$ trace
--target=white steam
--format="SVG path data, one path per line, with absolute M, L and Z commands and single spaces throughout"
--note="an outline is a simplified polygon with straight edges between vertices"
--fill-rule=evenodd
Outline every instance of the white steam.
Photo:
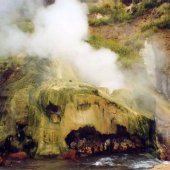
M 154 88 L 155 88 L 159 91 L 161 91 L 161 88 L 165 95 L 166 91 L 165 87 L 164 87 L 166 83 L 163 82 L 165 81 L 164 78 L 163 70 L 166 66 L 166 58 L 165 53 L 160 44 L 154 40 L 150 41 L 146 40 L 144 46 L 144 47 L 141 51 L 141 53 L 143 57 L 146 71 L 149 77 L 148 83 L 150 82 Z
M 147 41 L 145 41 L 144 47 L 141 51 L 142 56 L 143 56 L 145 68 L 148 75 L 150 79 L 150 80 L 154 87 L 156 87 L 156 60 L 155 51 L 152 43 L 150 43 Z
M 30 55 L 35 55 L 41 57 L 51 57 L 64 60 L 71 63 L 78 71 L 84 81 L 87 81 L 94 84 L 98 86 L 103 86 L 107 87 L 111 90 L 123 87 L 123 77 L 121 73 L 116 64 L 117 55 L 109 50 L 105 49 L 95 50 L 87 43 L 85 41 L 88 37 L 88 20 L 87 16 L 88 10 L 86 5 L 81 3 L 77 0 L 56 0 L 55 4 L 45 7 L 43 5 L 43 1 L 41 0 L 36 1 L 32 0 L 0 0 L 1 5 L 0 8 L 0 55 L 15 55 L 21 52 L 25 52 Z M 34 24 L 35 31 L 31 34 L 22 32 L 16 24 L 16 21 L 23 17 L 30 18 Z

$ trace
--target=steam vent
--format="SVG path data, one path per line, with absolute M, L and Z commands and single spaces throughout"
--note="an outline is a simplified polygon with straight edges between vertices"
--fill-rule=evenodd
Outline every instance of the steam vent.
M 101 169 L 132 170 L 140 169 L 147 170 L 152 168 L 165 170 L 170 169 L 170 29 L 170 4 L 168 0 L 50 0 L 0 0 L 3 1 L 0 7 L 0 167 L 11 170 L 19 170 L 23 169 L 28 170 L 58 170 L 62 169 L 66 170 Z

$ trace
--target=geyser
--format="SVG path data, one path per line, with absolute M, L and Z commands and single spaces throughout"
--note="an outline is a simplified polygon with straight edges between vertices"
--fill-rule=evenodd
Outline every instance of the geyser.
M 116 64 L 117 55 L 113 52 L 107 49 L 103 49 L 97 50 L 93 49 L 89 44 L 84 41 L 88 39 L 88 20 L 87 16 L 88 12 L 87 6 L 77 0 L 58 0 L 53 4 L 49 6 L 44 6 L 42 0 L 36 1 L 36 3 L 32 0 L 28 1 L 20 0 L 13 0 L 15 1 L 7 0 L 5 2 L 2 0 L 0 2 L 4 5 L 0 7 L 0 16 L 2 16 L 0 19 L 0 55 L 15 55 L 22 52 L 32 56 L 46 57 L 50 58 L 54 60 L 60 60 L 69 62 L 76 69 L 80 76 L 83 81 L 92 83 L 98 86 L 103 86 L 107 87 L 111 90 L 121 88 L 123 85 L 123 77 L 120 70 Z M 34 31 L 31 33 L 26 33 L 22 31 L 18 25 L 18 22 L 25 19 L 30 20 L 34 26 Z

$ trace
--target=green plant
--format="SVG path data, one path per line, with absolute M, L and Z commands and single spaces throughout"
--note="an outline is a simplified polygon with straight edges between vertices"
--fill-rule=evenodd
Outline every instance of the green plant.
M 112 10 L 111 14 L 111 18 L 112 22 L 122 22 L 126 20 L 129 20 L 130 18 L 130 16 L 126 11 L 124 7 L 125 6 L 121 6 L 117 7 L 114 7 Z
M 93 18 L 89 18 L 89 25 L 92 26 L 99 26 L 106 25 L 110 24 L 110 18 L 103 18 L 99 19 Z
M 131 67 L 133 63 L 137 61 L 140 57 L 137 49 L 124 44 L 119 42 L 118 40 L 112 39 L 106 39 L 100 35 L 94 34 L 90 36 L 87 42 L 91 44 L 94 48 L 98 48 L 97 49 L 102 47 L 107 48 L 117 53 L 118 55 L 118 62 L 121 63 L 122 66 L 127 68 Z
M 90 14 L 94 14 L 99 13 L 103 15 L 107 15 L 111 13 L 112 9 L 109 5 L 105 5 L 103 6 L 99 6 L 101 7 L 95 6 L 91 7 L 89 10 Z
M 144 32 L 150 29 L 157 29 L 170 28 L 170 4 L 166 3 L 162 4 L 159 8 L 156 9 L 155 14 L 156 17 L 152 19 L 151 19 L 145 23 L 141 26 L 141 31 Z

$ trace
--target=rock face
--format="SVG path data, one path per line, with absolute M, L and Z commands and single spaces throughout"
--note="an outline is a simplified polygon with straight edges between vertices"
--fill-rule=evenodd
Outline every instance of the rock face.
M 158 138 L 162 146 L 162 158 L 170 160 L 170 132 L 170 105 L 169 101 L 170 97 L 170 58 L 169 56 L 170 52 L 169 45 L 170 47 L 170 38 L 169 34 L 170 32 L 168 29 L 164 29 L 166 30 L 161 31 L 150 40 L 155 51 L 154 55 L 155 57 L 155 76 L 156 90 L 160 92 L 156 96 L 156 100 L 157 104 L 155 113 L 156 121 L 156 125 L 158 136 Z
M 156 142 L 154 125 L 154 121 L 150 118 L 148 118 L 138 112 L 132 110 L 125 106 L 118 104 L 114 101 L 114 95 L 112 98 L 105 90 L 99 89 L 91 85 L 81 82 L 69 65 L 43 59 L 33 58 L 20 56 L 1 63 L 0 84 L 0 98 L 1 102 L 0 111 L 0 139 L 1 153 L 15 153 L 19 151 L 27 152 L 31 156 L 41 156 L 58 155 L 70 148 L 75 149 L 81 153 L 93 153 L 102 152 L 108 150 L 115 152 L 130 150 L 132 148 L 137 148 L 156 147 Z M 92 139 L 95 146 L 92 146 Z

